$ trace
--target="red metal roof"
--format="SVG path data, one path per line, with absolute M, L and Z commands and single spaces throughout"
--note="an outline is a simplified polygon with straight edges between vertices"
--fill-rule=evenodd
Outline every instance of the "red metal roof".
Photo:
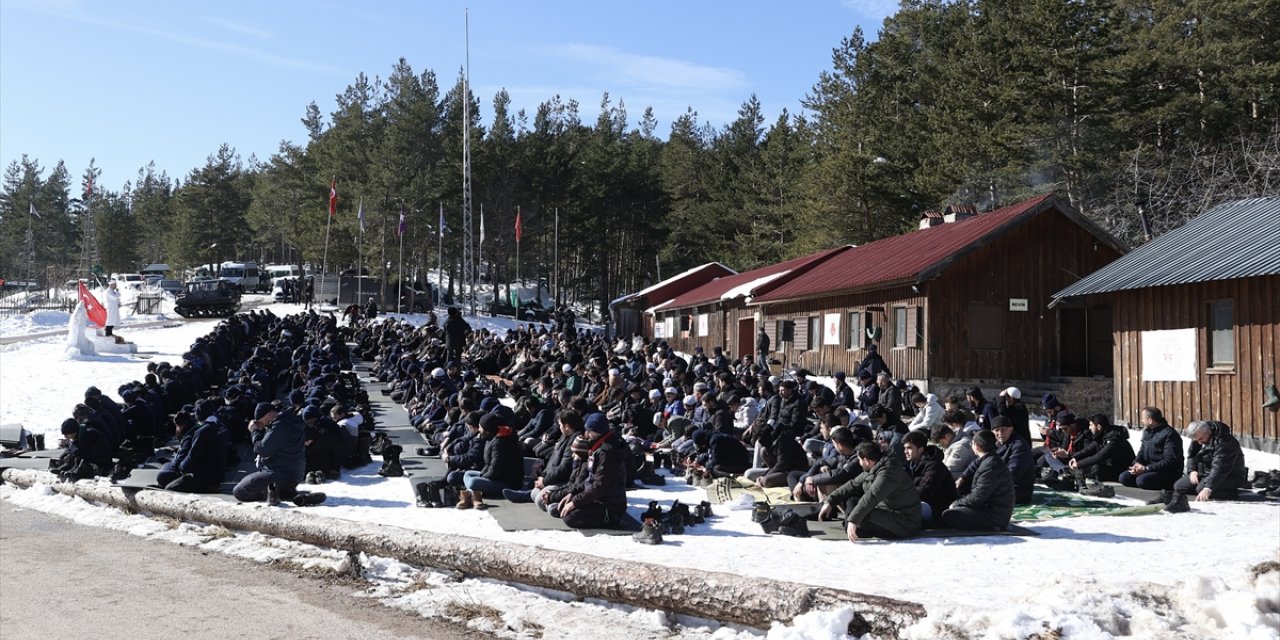
M 766 286 L 774 286 L 804 272 L 805 268 L 817 264 L 851 248 L 846 246 L 826 250 L 734 275 L 718 278 L 678 296 L 654 310 L 661 311 L 692 307 L 719 301 L 723 295 L 738 287 L 767 276 L 787 272 L 768 282 Z
M 737 273 L 719 262 L 710 262 L 691 269 L 641 290 L 621 297 L 612 302 L 610 306 L 626 302 L 633 302 L 644 298 L 644 304 L 648 305 L 659 304 L 707 283 L 717 278 L 734 275 Z
M 1019 220 L 1024 213 L 1034 215 L 1046 201 L 1056 200 L 1052 193 L 957 222 L 939 225 L 897 236 L 886 238 L 853 248 L 768 291 L 754 297 L 753 303 L 776 302 L 867 288 L 916 278 L 931 267 L 971 246 L 1005 226 Z

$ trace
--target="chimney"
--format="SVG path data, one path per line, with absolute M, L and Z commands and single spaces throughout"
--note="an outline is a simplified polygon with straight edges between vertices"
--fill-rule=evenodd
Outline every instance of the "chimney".
M 943 216 L 941 212 L 935 210 L 931 210 L 925 212 L 922 216 L 919 223 L 919 229 L 923 230 L 935 226 L 940 225 L 944 223 Z
M 943 219 L 945 223 L 953 223 L 977 216 L 978 212 L 976 206 L 972 204 L 950 204 L 945 207 L 943 211 Z

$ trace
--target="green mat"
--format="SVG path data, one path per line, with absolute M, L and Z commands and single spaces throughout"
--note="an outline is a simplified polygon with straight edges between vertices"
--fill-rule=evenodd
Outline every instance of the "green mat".
M 1135 506 L 1084 497 L 1074 493 L 1040 490 L 1038 487 L 1033 496 L 1033 504 L 1016 506 L 1012 518 L 1016 522 L 1032 522 L 1087 515 L 1105 515 L 1122 516 L 1158 513 L 1163 509 L 1163 505 L 1143 505 Z

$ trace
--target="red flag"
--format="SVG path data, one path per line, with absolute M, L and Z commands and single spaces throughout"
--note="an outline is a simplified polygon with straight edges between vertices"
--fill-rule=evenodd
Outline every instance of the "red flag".
M 332 218 L 336 213 L 337 198 L 336 185 L 336 178 L 331 183 L 329 198 L 329 212 Z
M 78 281 L 78 288 L 79 299 L 84 305 L 90 326 L 101 327 L 105 326 L 107 314 L 105 309 L 89 291 L 85 286 L 84 281 Z
M 515 220 L 514 233 L 517 244 L 520 242 L 522 234 L 521 216 L 519 206 L 517 209 L 517 214 Z
M 85 193 L 86 199 L 92 196 L 93 190 L 93 176 L 94 175 L 90 174 L 87 180 L 87 184 Z

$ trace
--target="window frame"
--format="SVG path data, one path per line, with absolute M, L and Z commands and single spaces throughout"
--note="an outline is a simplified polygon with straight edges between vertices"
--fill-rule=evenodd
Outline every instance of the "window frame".
M 1214 372 L 1235 372 L 1237 364 L 1237 359 L 1235 335 L 1235 328 L 1236 324 L 1233 299 L 1216 299 L 1207 301 L 1206 336 L 1206 358 L 1207 370 Z M 1216 347 L 1217 338 L 1220 332 L 1225 332 L 1229 344 L 1226 348 L 1229 353 L 1230 360 L 1218 360 L 1219 353 Z M 1224 329 L 1218 328 L 1216 321 L 1216 311 L 1226 309 L 1228 326 Z

